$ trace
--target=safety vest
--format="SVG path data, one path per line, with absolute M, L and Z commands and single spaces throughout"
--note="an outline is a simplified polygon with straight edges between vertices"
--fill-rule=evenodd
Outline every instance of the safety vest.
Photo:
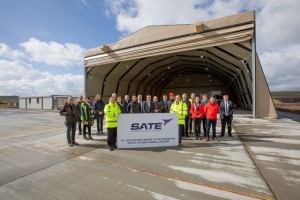
M 171 107 L 170 112 L 171 113 L 177 113 L 178 117 L 178 124 L 183 125 L 185 124 L 185 118 L 188 112 L 187 111 L 187 104 L 182 102 L 181 100 L 179 103 L 176 103 L 176 101 L 174 101 Z
M 117 122 L 118 116 L 121 112 L 121 111 L 117 103 L 110 103 L 106 105 L 104 109 L 104 113 L 106 114 L 106 127 L 109 128 L 113 128 L 117 127 Z
M 192 105 L 194 102 L 194 100 L 190 98 L 189 100 Z
M 81 120 L 84 121 L 88 121 L 90 117 L 91 113 L 88 105 L 86 104 L 88 103 L 82 102 L 81 105 L 81 110 L 82 108 L 81 115 Z

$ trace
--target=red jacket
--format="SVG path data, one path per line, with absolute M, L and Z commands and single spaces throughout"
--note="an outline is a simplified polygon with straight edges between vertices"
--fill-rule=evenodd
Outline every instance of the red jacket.
M 205 105 L 204 109 L 205 115 L 206 113 L 206 118 L 209 119 L 217 119 L 217 115 L 219 112 L 219 105 L 216 103 L 212 104 L 209 102 Z
M 190 112 L 192 116 L 192 118 L 203 118 L 204 112 L 204 106 L 200 103 L 199 102 L 198 113 L 197 112 L 196 106 L 194 102 L 192 105 L 191 103 L 191 107 Z

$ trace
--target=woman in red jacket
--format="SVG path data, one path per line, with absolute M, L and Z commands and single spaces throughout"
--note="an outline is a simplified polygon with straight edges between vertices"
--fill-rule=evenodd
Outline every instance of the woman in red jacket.
M 213 97 L 211 97 L 209 102 L 205 105 L 204 110 L 206 116 L 207 122 L 206 131 L 207 137 L 207 141 L 209 141 L 209 137 L 210 127 L 212 124 L 213 136 L 213 140 L 217 139 L 216 138 L 216 131 L 217 115 L 219 112 L 219 106 L 216 102 L 215 98 Z
M 201 104 L 200 99 L 201 98 L 197 97 L 196 96 L 195 101 L 191 106 L 190 112 L 191 112 L 194 124 L 195 132 L 195 140 L 198 140 L 200 138 L 201 141 L 200 132 L 201 134 L 201 119 L 203 118 L 204 112 L 204 106 Z

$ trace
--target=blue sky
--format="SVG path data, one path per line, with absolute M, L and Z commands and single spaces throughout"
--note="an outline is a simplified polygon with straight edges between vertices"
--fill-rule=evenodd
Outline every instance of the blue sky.
M 71 94 L 77 95 L 83 92 L 83 52 L 88 49 L 111 43 L 147 25 L 193 23 L 230 15 L 253 9 L 257 10 L 257 41 L 258 51 L 271 91 L 294 90 L 300 90 L 300 66 L 300 23 L 298 19 L 300 3 L 296 0 L 254 0 L 250 1 L 236 0 L 184 0 L 117 0 L 111 1 L 105 0 L 0 0 L 0 82 L 1 88 L 0 95 L 18 95 L 23 96 L 32 95 Z

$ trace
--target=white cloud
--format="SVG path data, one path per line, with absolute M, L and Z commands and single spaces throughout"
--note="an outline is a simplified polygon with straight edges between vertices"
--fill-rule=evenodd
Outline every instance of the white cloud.
M 265 74 L 270 86 L 271 91 L 282 91 L 289 90 L 300 91 L 300 78 L 299 80 L 300 74 L 300 44 L 297 44 L 280 50 L 274 51 L 266 51 L 261 54 L 260 59 L 264 69 Z
M 82 3 L 86 6 L 87 6 L 87 0 L 81 0 Z
M 0 57 L 2 57 L 10 59 L 15 59 L 25 57 L 25 54 L 22 52 L 18 50 L 14 50 L 10 48 L 10 47 L 3 43 L 0 43 Z
M 105 12 L 109 16 L 114 16 L 116 19 L 116 28 L 124 35 L 129 34 L 139 29 L 149 25 L 182 24 L 194 23 L 198 21 L 204 21 L 234 14 L 249 10 L 256 10 L 257 48 L 271 90 L 300 90 L 299 82 L 297 78 L 299 75 L 299 67 L 297 63 L 300 63 L 299 55 L 300 47 L 300 22 L 297 17 L 299 14 L 300 1 L 296 0 L 290 0 L 286 1 L 278 0 L 254 0 L 250 1 L 236 0 L 228 0 L 224 1 L 218 0 L 213 1 L 207 0 L 150 0 L 118 0 L 110 1 L 106 0 L 108 8 Z
M 47 72 L 43 72 L 35 69 L 32 65 L 19 60 L 13 61 L 4 60 L 0 60 L 0 67 L 1 71 L 0 76 L 0 80 L 1 90 L 0 95 L 18 95 L 22 96 L 33 95 L 41 95 L 64 94 L 68 94 L 77 95 L 82 94 L 83 90 L 83 75 L 73 75 L 69 73 L 67 74 L 57 75 Z
M 30 59 L 35 62 L 44 63 L 48 65 L 50 65 L 58 67 L 62 67 L 66 68 L 76 66 L 82 66 L 83 64 L 83 53 L 84 49 L 77 44 L 66 43 L 64 44 L 59 43 L 52 41 L 48 42 L 44 42 L 39 40 L 35 38 L 32 38 L 28 41 L 20 44 L 21 47 L 23 47 L 25 52 L 29 55 L 29 59 Z

